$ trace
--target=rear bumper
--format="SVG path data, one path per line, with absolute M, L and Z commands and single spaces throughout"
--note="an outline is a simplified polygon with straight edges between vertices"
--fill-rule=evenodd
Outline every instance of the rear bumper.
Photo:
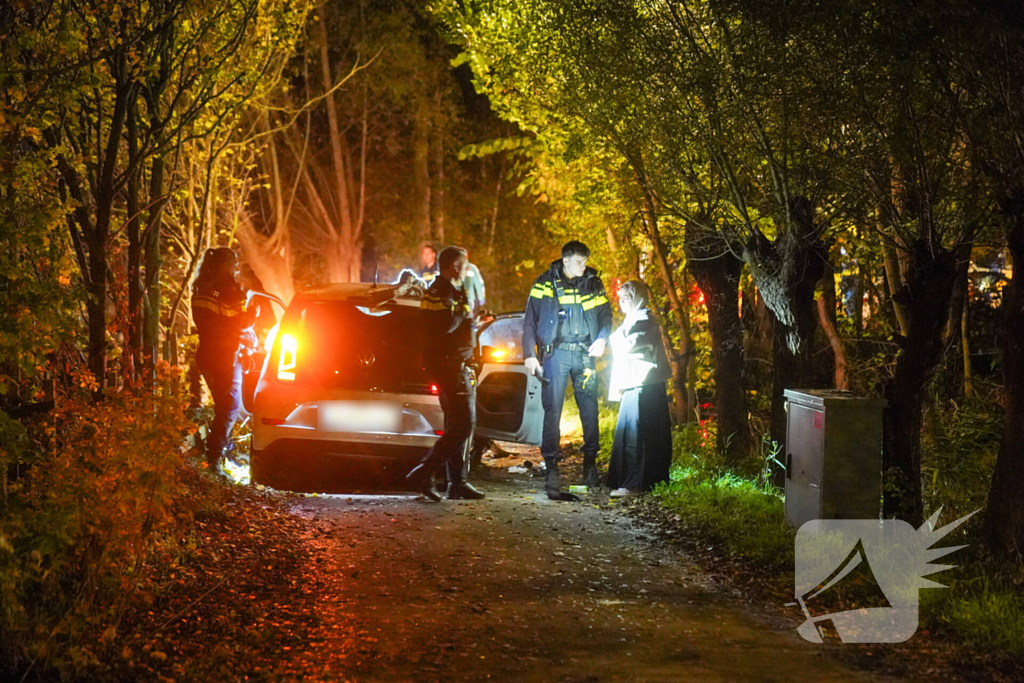
M 301 448 L 316 450 L 318 442 L 356 442 L 387 447 L 395 444 L 425 449 L 431 447 L 438 437 L 436 432 L 443 429 L 444 417 L 437 396 L 410 394 L 385 394 L 374 392 L 326 391 L 312 393 L 301 388 L 289 387 L 271 387 L 262 385 L 256 395 L 253 413 L 253 450 L 266 451 L 279 442 L 310 442 Z M 339 432 L 322 430 L 318 416 L 322 402 L 381 401 L 400 407 L 402 414 L 400 432 Z
M 251 456 L 252 482 L 284 490 L 304 492 L 339 493 L 363 490 L 409 490 L 403 478 L 428 449 L 429 445 L 374 443 L 363 441 L 320 441 L 282 438 L 276 440 L 265 450 L 253 450 Z

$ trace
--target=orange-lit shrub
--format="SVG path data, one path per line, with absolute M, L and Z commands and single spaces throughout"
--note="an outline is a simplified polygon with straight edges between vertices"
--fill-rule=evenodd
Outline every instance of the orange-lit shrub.
M 83 673 L 114 637 L 125 607 L 145 593 L 149 570 L 144 560 L 157 543 L 172 542 L 189 519 L 186 512 L 174 504 L 185 492 L 179 477 L 187 455 L 183 437 L 191 427 L 179 398 L 172 396 L 121 395 L 96 403 L 85 392 L 58 400 L 54 411 L 28 429 L 0 412 L 0 470 L 8 473 L 0 506 L 0 677 L 32 668 L 68 677 Z

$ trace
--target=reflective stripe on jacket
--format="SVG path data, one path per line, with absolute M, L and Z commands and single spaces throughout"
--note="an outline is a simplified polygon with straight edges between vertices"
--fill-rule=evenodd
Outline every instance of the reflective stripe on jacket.
M 585 334 L 590 342 L 601 339 L 607 340 L 610 333 L 612 318 L 611 307 L 602 283 L 595 269 L 587 267 L 582 277 L 570 281 L 563 278 L 562 260 L 558 259 L 552 263 L 550 268 L 536 280 L 527 299 L 523 329 L 523 350 L 524 358 L 536 357 L 538 349 L 554 343 L 559 332 L 559 309 L 578 304 L 583 310 Z M 561 288 L 561 297 L 555 294 Z
M 471 312 L 464 291 L 455 287 L 447 278 L 439 275 L 425 294 L 420 304 L 422 310 L 428 311 L 427 352 L 428 365 L 454 359 L 467 360 L 472 357 L 473 345 L 473 329 Z
M 208 284 L 193 295 L 191 304 L 193 317 L 198 331 L 200 343 L 197 354 L 204 357 L 230 358 L 237 352 L 247 329 L 253 325 L 254 312 L 245 309 L 245 294 L 234 280 L 230 279 Z

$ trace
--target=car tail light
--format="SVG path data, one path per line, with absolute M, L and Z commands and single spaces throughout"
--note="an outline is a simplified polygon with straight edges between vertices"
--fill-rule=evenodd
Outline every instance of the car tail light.
M 437 384 L 431 384 L 430 387 L 430 393 L 433 395 L 439 395 L 439 388 Z
M 284 381 L 294 381 L 297 358 L 298 341 L 294 335 L 290 334 L 281 335 L 279 360 L 277 374 L 277 379 Z
M 282 425 L 286 423 L 286 419 L 265 418 L 261 418 L 262 424 L 270 426 L 277 426 Z
M 444 430 L 435 430 L 434 432 L 436 436 L 441 436 L 444 434 Z

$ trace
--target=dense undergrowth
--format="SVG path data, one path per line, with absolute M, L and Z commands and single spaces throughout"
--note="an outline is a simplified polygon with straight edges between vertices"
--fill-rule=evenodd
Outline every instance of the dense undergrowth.
M 0 506 L 0 679 L 16 678 L 76 679 L 92 669 L 115 641 L 125 613 L 152 600 L 155 555 L 178 560 L 189 553 L 190 525 L 203 508 L 195 504 L 197 485 L 212 488 L 208 478 L 200 476 L 183 443 L 192 426 L 178 397 L 120 394 L 96 403 L 85 390 L 57 400 L 53 411 L 23 425 L 0 411 L 0 472 L 4 476 Z
M 653 496 L 678 522 L 757 572 L 792 585 L 795 531 L 784 523 L 784 492 L 771 485 L 770 470 L 778 465 L 766 442 L 759 456 L 734 468 L 726 468 L 715 454 L 705 426 L 691 425 L 675 433 L 675 451 L 671 482 L 656 489 Z M 986 551 L 981 540 L 979 513 L 938 545 L 969 545 L 943 560 L 957 567 L 929 577 L 950 588 L 921 590 L 921 629 L 944 634 L 980 650 L 1024 657 L 1024 565 L 997 563 Z M 971 399 L 960 405 L 951 402 L 932 406 L 926 418 L 927 431 L 923 459 L 924 489 L 928 515 L 942 507 L 940 525 L 979 509 L 984 503 L 999 442 L 1000 406 L 991 400 Z M 855 582 L 832 592 L 833 610 L 854 608 L 874 588 Z

